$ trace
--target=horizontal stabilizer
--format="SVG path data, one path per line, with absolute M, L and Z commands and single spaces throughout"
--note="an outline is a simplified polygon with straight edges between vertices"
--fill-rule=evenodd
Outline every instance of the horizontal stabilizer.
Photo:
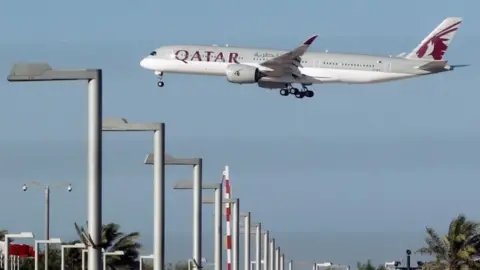
M 447 61 L 442 61 L 432 61 L 417 67 L 415 68 L 428 71 L 435 71 L 445 69 L 446 65 L 447 65 Z
M 456 68 L 463 67 L 467 67 L 471 65 L 467 64 L 460 64 L 458 65 L 450 65 L 450 66 L 452 70 Z

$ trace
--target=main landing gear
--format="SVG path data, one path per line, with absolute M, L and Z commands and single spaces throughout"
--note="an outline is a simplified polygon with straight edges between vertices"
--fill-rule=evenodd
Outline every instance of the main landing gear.
M 156 75 L 159 81 L 158 80 L 157 85 L 158 87 L 162 87 L 164 86 L 164 82 L 162 81 L 163 77 L 163 72 L 157 71 L 155 71 L 155 75 Z
M 287 88 L 280 89 L 280 95 L 284 96 L 293 95 L 297 98 L 299 98 L 300 99 L 305 97 L 310 98 L 314 96 L 314 92 L 313 91 L 308 89 L 305 85 L 302 85 L 302 89 L 300 90 L 297 88 L 292 87 L 292 85 L 288 83 Z

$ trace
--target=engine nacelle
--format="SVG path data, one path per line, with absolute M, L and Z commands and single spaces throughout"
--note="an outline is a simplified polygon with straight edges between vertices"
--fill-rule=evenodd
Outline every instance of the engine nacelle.
M 261 78 L 265 76 L 258 68 L 252 66 L 240 64 L 232 64 L 227 66 L 226 71 L 226 76 L 228 81 L 232 83 L 243 84 L 254 83 L 258 82 Z
M 287 87 L 287 83 L 277 82 L 271 82 L 259 81 L 258 84 L 258 86 L 262 88 L 275 89 L 280 89 L 285 88 Z

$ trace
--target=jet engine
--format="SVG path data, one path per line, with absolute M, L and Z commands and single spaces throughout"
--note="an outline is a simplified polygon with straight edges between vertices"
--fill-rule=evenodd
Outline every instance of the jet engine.
M 271 82 L 259 81 L 258 84 L 258 86 L 262 88 L 275 89 L 279 89 L 286 88 L 288 86 L 287 83 L 277 82 Z
M 258 82 L 261 78 L 267 76 L 257 68 L 253 66 L 246 65 L 240 64 L 232 64 L 227 66 L 226 71 L 226 76 L 228 81 L 232 83 L 243 84 L 254 83 Z

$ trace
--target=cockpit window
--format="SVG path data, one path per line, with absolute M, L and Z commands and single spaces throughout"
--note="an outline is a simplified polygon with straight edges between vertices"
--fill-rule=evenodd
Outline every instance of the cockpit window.
M 154 51 L 150 53 L 151 56 L 155 56 L 157 53 L 158 52 Z

